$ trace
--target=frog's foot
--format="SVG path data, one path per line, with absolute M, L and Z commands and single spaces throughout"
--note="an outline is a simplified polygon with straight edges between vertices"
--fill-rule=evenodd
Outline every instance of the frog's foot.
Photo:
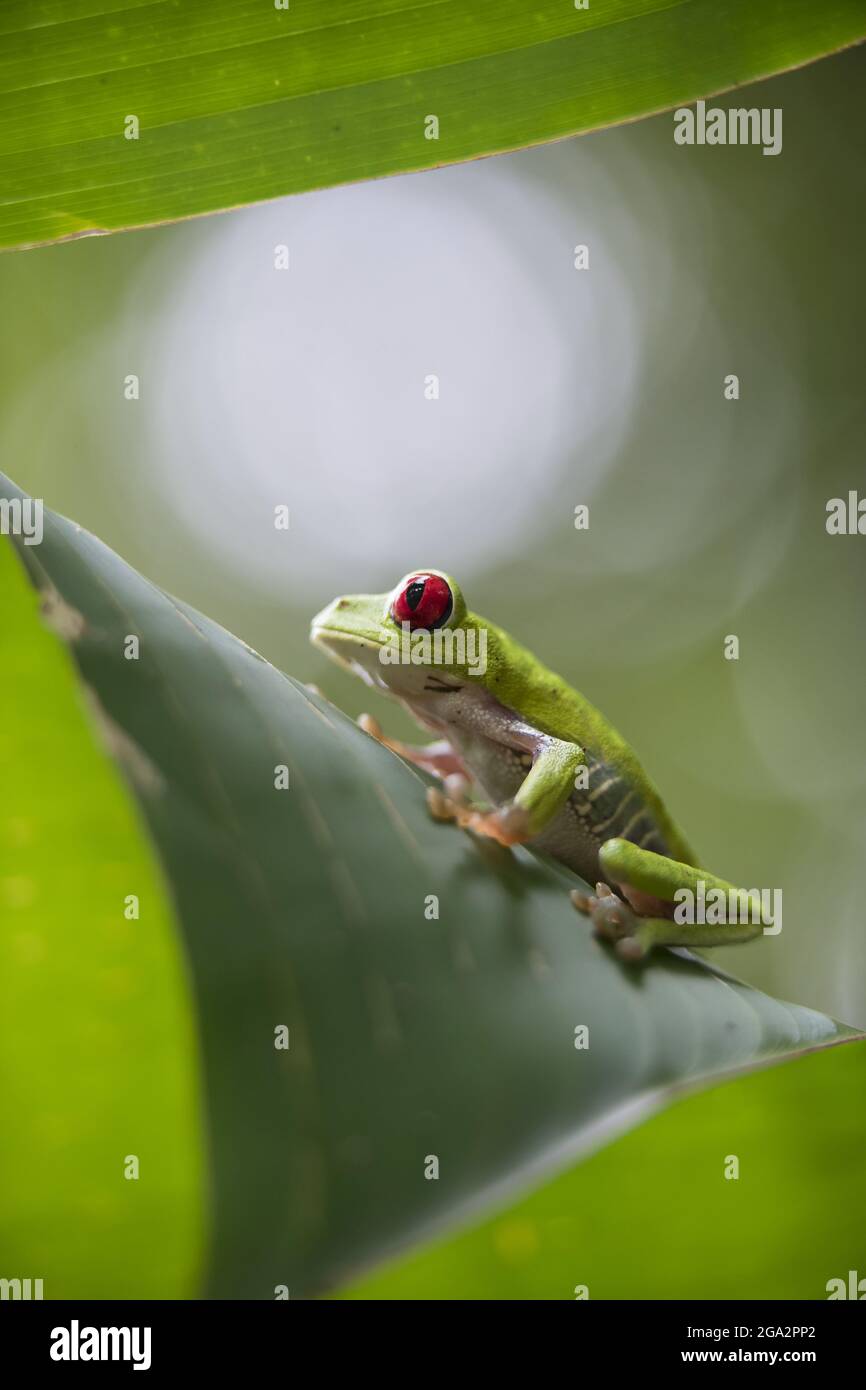
M 603 882 L 596 884 L 596 896 L 587 895 L 575 890 L 570 893 L 571 900 L 576 909 L 591 920 L 595 935 L 612 943 L 621 960 L 632 962 L 642 960 L 647 954 L 651 945 L 651 940 L 643 929 L 642 919 Z
M 436 787 L 428 787 L 426 794 L 427 805 L 431 815 L 435 820 L 443 822 L 453 822 L 464 827 L 468 820 L 469 812 L 462 802 L 462 798 L 449 796 L 443 791 Z
M 524 808 L 512 802 L 489 811 L 471 811 L 467 827 L 478 835 L 492 839 L 504 846 L 509 847 L 524 843 L 531 838 L 529 814 Z
M 513 803 L 493 810 L 480 810 L 465 803 L 467 785 L 463 779 L 454 776 L 446 778 L 446 786 L 450 794 L 446 795 L 437 788 L 429 788 L 427 792 L 427 803 L 433 818 L 442 821 L 451 821 L 463 828 L 508 847 L 523 843 L 529 838 L 529 814 Z

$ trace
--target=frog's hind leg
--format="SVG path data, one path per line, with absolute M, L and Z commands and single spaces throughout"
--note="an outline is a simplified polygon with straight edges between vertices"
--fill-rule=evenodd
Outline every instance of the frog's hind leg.
M 612 942 L 622 960 L 641 961 L 655 945 L 696 947 L 744 942 L 762 933 L 764 927 L 760 899 L 731 885 L 704 870 L 661 856 L 619 838 L 606 841 L 599 854 L 599 865 L 607 881 L 598 883 L 594 897 L 577 892 L 570 894 L 576 908 L 591 919 L 597 935 Z M 694 900 L 701 891 L 720 890 L 726 904 L 734 909 L 725 922 L 691 922 L 674 920 L 676 894 L 686 888 Z M 623 896 L 619 897 L 609 885 L 613 884 Z
M 571 900 L 576 909 L 590 919 L 596 936 L 611 943 L 622 960 L 630 962 L 641 961 L 655 945 L 666 944 L 681 944 L 682 928 L 676 927 L 676 940 L 667 940 L 668 930 L 676 925 L 667 918 L 644 917 L 638 914 L 604 882 L 596 884 L 596 895 L 588 895 L 575 890 L 570 893 Z

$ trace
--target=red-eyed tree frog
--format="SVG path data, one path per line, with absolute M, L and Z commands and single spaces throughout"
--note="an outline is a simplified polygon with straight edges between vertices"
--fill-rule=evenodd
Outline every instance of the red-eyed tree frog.
M 450 576 L 432 568 L 408 573 L 389 594 L 339 596 L 314 618 L 310 637 L 317 646 L 375 688 L 398 700 L 437 740 L 421 748 L 384 738 L 375 719 L 361 715 L 360 725 L 406 759 L 442 780 L 427 792 L 432 814 L 508 846 L 527 843 L 554 858 L 597 887 L 592 897 L 575 889 L 571 900 L 625 961 L 640 961 L 654 945 L 704 946 L 743 941 L 760 934 L 769 920 L 755 897 L 702 869 L 631 747 L 592 704 L 497 626 L 467 609 L 461 590 Z M 690 897 L 712 893 L 741 907 L 726 920 L 685 920 L 675 909 Z

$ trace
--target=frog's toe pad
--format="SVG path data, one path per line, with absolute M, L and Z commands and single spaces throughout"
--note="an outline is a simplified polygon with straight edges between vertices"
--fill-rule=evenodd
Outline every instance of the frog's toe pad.
M 478 829 L 478 821 L 486 818 L 484 813 L 475 810 L 467 803 L 466 794 L 467 787 L 466 780 L 461 777 L 459 784 L 449 777 L 446 781 L 444 791 L 438 787 L 428 787 L 426 793 L 427 806 L 432 818 L 438 821 L 455 823 L 460 829 Z
M 443 822 L 456 821 L 462 823 L 463 808 L 454 800 L 437 787 L 427 787 L 426 797 L 428 808 L 433 818 Z
M 606 884 L 598 883 L 595 897 L 575 891 L 571 891 L 571 900 L 576 909 L 590 918 L 596 936 L 612 943 L 621 959 L 630 962 L 641 960 L 647 953 L 648 947 L 640 930 L 640 920 L 627 904 L 620 899 Z

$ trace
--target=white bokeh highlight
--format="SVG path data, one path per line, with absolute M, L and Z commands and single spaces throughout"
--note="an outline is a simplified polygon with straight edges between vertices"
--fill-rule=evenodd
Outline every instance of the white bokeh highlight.
M 627 422 L 639 340 L 626 280 L 590 223 L 524 183 L 513 167 L 501 162 L 462 167 L 282 200 L 217 220 L 179 280 L 175 260 L 166 272 L 158 256 L 149 262 L 132 296 L 129 313 L 152 328 L 139 344 L 148 392 L 148 456 L 164 469 L 164 484 L 183 522 L 228 565 L 264 587 L 289 582 L 293 592 L 320 590 L 323 580 L 341 574 L 399 573 L 420 563 L 454 568 L 467 577 L 508 552 L 509 543 L 550 525 L 550 507 L 588 499 L 616 449 Z M 291 541 L 269 525 L 275 503 L 291 507 Z M 591 270 L 573 269 L 573 245 L 590 243 Z M 274 270 L 274 247 L 289 246 L 290 269 Z M 424 399 L 425 377 L 439 376 L 439 400 Z

